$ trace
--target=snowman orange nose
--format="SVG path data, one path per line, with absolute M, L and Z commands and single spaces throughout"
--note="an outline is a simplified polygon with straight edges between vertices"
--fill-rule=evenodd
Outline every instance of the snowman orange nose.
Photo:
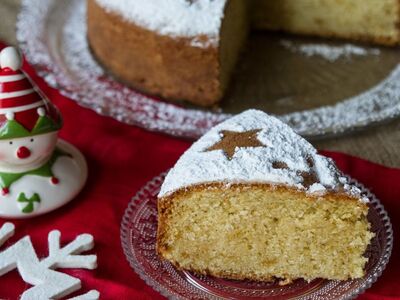
M 28 158 L 31 154 L 30 150 L 27 148 L 23 146 L 21 147 L 17 150 L 17 157 L 20 159 L 24 159 Z

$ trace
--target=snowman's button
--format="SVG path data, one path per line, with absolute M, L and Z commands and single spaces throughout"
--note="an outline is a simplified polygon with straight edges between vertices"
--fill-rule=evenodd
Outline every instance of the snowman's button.
M 55 185 L 57 185 L 59 183 L 59 179 L 56 177 L 52 177 L 51 179 L 51 183 Z
M 9 188 L 5 187 L 2 189 L 2 195 L 6 195 L 9 194 Z

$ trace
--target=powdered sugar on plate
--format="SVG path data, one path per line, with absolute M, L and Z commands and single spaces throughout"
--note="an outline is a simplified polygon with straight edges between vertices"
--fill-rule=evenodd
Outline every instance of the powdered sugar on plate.
M 345 44 L 338 46 L 329 45 L 325 44 L 298 44 L 288 40 L 282 40 L 280 43 L 283 47 L 293 52 L 302 54 L 308 57 L 312 57 L 316 56 L 321 57 L 331 62 L 334 62 L 341 58 L 349 59 L 354 56 L 378 55 L 382 52 L 377 48 L 364 48 L 356 45 L 350 44 Z
M 122 122 L 173 135 L 192 139 L 200 137 L 212 127 L 231 116 L 228 114 L 197 109 L 188 109 L 147 96 L 125 86 L 106 74 L 93 57 L 86 40 L 86 2 L 79 0 L 62 1 L 50 0 L 24 0 L 18 22 L 17 37 L 28 61 L 33 65 L 38 73 L 52 86 L 81 105 L 94 110 L 100 114 L 112 117 Z M 277 117 L 288 124 L 298 133 L 309 138 L 338 134 L 394 118 L 400 115 L 400 66 L 396 67 L 382 82 L 361 94 L 330 106 L 323 106 L 315 109 L 294 112 Z

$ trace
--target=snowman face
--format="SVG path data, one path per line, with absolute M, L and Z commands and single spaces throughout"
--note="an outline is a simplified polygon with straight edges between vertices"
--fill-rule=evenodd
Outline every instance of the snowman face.
M 57 132 L 52 132 L 44 134 L 28 137 L 4 140 L 0 140 L 0 171 L 7 172 L 14 172 L 16 173 L 34 169 L 39 167 L 45 163 L 49 159 L 53 152 L 57 142 Z

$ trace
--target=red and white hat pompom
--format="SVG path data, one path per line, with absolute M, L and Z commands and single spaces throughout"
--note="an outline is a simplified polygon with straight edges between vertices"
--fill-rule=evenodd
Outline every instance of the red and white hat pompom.
M 12 47 L 5 47 L 0 53 L 0 68 L 3 69 L 8 68 L 14 71 L 16 71 L 20 69 L 22 65 L 22 57 L 18 50 L 16 48 Z

